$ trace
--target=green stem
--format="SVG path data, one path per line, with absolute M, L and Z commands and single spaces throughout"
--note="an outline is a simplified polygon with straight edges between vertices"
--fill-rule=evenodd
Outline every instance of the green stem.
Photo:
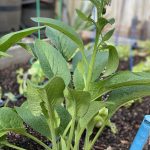
M 69 132 L 69 137 L 68 141 L 67 150 L 70 150 L 72 142 L 74 131 L 76 119 L 76 110 L 75 110 L 73 118 L 71 125 L 70 134 Z
M 84 146 L 84 149 L 87 150 L 89 145 L 89 135 L 88 130 L 86 130 L 86 134 Z
M 16 146 L 7 142 L 1 142 L 2 145 L 12 148 L 18 150 L 26 150 L 26 149 Z
M 87 80 L 85 90 L 88 91 L 90 82 L 91 82 L 93 70 L 95 62 L 97 51 L 97 45 L 99 41 L 99 34 L 97 30 L 96 32 L 96 36 L 94 48 L 91 60 L 89 65 L 88 72 Z
M 49 114 L 48 123 L 51 133 L 52 139 L 52 148 L 53 150 L 57 150 L 58 148 L 57 149 L 56 135 L 54 125 L 54 121 L 53 120 L 55 119 L 51 119 L 54 117 L 53 111 L 52 113 L 51 108 L 49 105 L 48 116 Z
M 37 143 L 42 146 L 47 150 L 53 150 L 49 147 L 44 143 L 35 137 L 28 133 L 24 132 L 25 133 L 21 132 L 18 132 L 18 133 L 23 135 L 31 139 Z
M 83 133 L 84 129 L 80 129 L 80 130 L 75 141 L 74 149 L 72 150 L 78 150 L 79 148 L 80 139 Z
M 105 127 L 107 123 L 108 119 L 106 119 L 106 120 L 101 127 L 95 136 L 87 150 L 91 150 L 97 140 Z

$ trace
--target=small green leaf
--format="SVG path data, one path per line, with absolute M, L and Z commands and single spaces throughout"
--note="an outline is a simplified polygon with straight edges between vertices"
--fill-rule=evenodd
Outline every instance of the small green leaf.
M 78 34 L 76 33 L 74 29 L 64 23 L 60 21 L 48 18 L 32 18 L 33 21 L 43 23 L 43 24 L 55 29 L 59 31 L 67 36 L 79 46 L 80 50 L 83 50 L 84 48 L 83 42 Z
M 76 43 L 75 43 L 69 38 L 65 35 L 58 31 L 52 28 L 48 27 L 46 29 L 46 35 L 50 40 L 52 44 L 63 56 L 67 61 L 70 61 L 72 58 L 77 52 L 78 51 Z
M 108 18 L 108 22 L 112 25 L 115 23 L 115 19 L 113 18 L 109 19 Z
M 87 111 L 89 107 L 91 99 L 90 97 L 91 97 L 89 92 L 81 91 L 79 91 L 70 89 L 68 90 L 67 101 L 67 106 L 68 110 L 73 117 L 74 112 L 76 114 L 77 118 L 83 117 Z
M 110 75 L 116 71 L 118 67 L 119 63 L 119 57 L 117 51 L 115 47 L 111 45 L 108 46 L 109 54 L 108 62 L 106 68 L 106 69 L 103 75 L 105 77 Z
M 15 111 L 13 111 L 13 109 L 6 107 L 2 107 L 4 108 L 0 108 L 0 133 L 8 132 L 9 131 L 15 131 L 24 132 L 25 130 L 22 119 L 19 117 Z
M 116 29 L 113 29 L 111 30 L 104 35 L 103 40 L 104 41 L 108 41 L 111 37 L 113 34 L 115 30 Z
M 66 85 L 68 85 L 71 79 L 71 77 L 70 72 L 68 68 L 67 63 L 60 53 L 52 46 L 49 44 L 43 41 L 39 40 L 38 39 L 35 43 L 35 53 L 38 58 L 41 65 L 42 69 L 45 74 L 49 79 L 53 77 L 54 76 L 58 76 L 62 78 L 65 82 Z
M 26 124 L 33 128 L 33 129 L 41 134 L 46 137 L 49 137 L 49 140 L 51 136 L 48 124 L 47 123 L 46 118 L 42 115 L 38 116 L 34 116 L 29 109 L 28 104 L 26 101 L 21 107 L 15 107 L 16 110 L 18 114 L 23 120 Z
M 83 117 L 81 117 L 79 121 L 81 128 L 86 128 L 90 121 L 94 118 L 97 113 L 98 115 L 99 110 L 105 106 L 103 103 L 104 102 L 98 101 L 94 101 L 92 102 L 91 102 L 87 111 Z
M 79 90 L 83 90 L 85 86 L 84 79 L 84 77 L 86 77 L 87 68 L 83 61 L 80 61 L 77 66 L 74 72 L 73 78 L 73 82 L 75 87 L 75 89 Z
M 27 52 L 31 53 L 35 51 L 33 51 L 34 47 L 34 44 L 32 43 L 28 43 L 18 42 L 17 44 L 26 50 L 27 50 Z
M 13 45 L 23 38 L 27 36 L 32 34 L 32 33 L 36 32 L 40 29 L 45 28 L 43 27 L 33 27 L 31 28 L 25 29 L 20 31 L 14 32 L 11 33 L 4 36 L 0 38 L 0 49 L 3 53 L 4 52 Z
M 67 110 L 66 109 L 66 108 L 60 105 L 56 106 L 56 111 L 60 119 L 60 123 L 58 129 L 57 128 L 58 135 L 65 133 L 64 132 L 64 131 L 68 125 L 71 120 L 71 116 Z
M 80 18 L 81 19 L 84 21 L 87 21 L 88 19 L 88 17 L 81 11 L 77 9 L 76 10 L 76 11 L 78 15 Z

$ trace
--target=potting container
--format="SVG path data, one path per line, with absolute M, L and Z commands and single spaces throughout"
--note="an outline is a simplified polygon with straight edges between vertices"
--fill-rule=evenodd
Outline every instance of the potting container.
M 0 0 L 0 33 L 9 32 L 14 30 L 15 31 L 19 29 L 21 14 L 21 0 Z

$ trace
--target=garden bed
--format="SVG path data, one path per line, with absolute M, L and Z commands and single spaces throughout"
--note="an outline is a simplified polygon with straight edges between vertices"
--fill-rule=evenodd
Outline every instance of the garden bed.
M 145 97 L 147 98 L 144 98 L 142 103 L 137 102 L 130 107 L 128 108 L 123 108 L 118 111 L 111 120 L 116 124 L 118 130 L 118 134 L 112 134 L 110 130 L 111 129 L 106 128 L 102 135 L 94 146 L 95 150 L 106 150 L 104 149 L 113 150 L 127 150 L 131 144 L 133 140 L 141 122 L 142 121 L 145 114 L 150 114 L 150 102 L 149 104 L 150 97 Z M 16 95 L 18 95 L 19 94 L 17 81 L 16 78 L 16 70 L 20 68 L 20 67 L 24 68 L 24 71 L 28 69 L 30 65 L 26 64 L 22 64 L 24 65 L 15 65 L 0 71 L 0 84 L 3 90 L 3 92 L 11 92 Z M 13 143 L 29 150 L 33 150 L 33 149 L 37 150 L 41 150 L 43 149 L 39 145 L 32 141 L 26 138 L 16 134 L 10 133 L 8 136 L 8 140 Z M 35 132 L 29 127 L 27 125 L 27 130 L 32 134 L 36 135 L 39 139 L 43 140 L 46 144 L 49 144 L 46 139 Z M 12 107 L 15 105 L 19 106 L 20 105 L 25 101 L 25 99 L 22 95 L 16 103 L 9 103 L 9 106 Z M 128 64 L 129 63 L 125 62 L 120 64 L 120 69 L 124 70 L 128 68 Z M 140 62 L 138 61 L 144 58 L 135 58 L 135 63 Z M 6 150 L 12 150 L 9 148 L 3 148 Z M 82 142 L 81 140 L 81 144 L 82 146 Z M 147 149 L 146 147 L 145 150 Z

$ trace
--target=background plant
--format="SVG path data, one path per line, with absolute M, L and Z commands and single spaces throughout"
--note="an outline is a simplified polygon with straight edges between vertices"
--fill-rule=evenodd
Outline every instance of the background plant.
M 0 109 L 0 144 L 19 149 L 23 149 L 8 143 L 5 139 L 6 134 L 11 131 L 28 137 L 40 144 L 46 149 L 51 150 L 51 149 L 56 150 L 60 149 L 71 150 L 69 149 L 78 150 L 79 148 L 80 140 L 85 130 L 86 134 L 84 140 L 84 149 L 89 150 L 91 149 L 106 125 L 110 125 L 110 120 L 113 114 L 122 106 L 132 100 L 145 96 L 150 95 L 150 74 L 145 72 L 143 73 L 134 73 L 127 71 L 115 73 L 118 67 L 119 61 L 117 50 L 113 45 L 109 45 L 107 42 L 113 34 L 114 30 L 113 28 L 104 35 L 103 30 L 106 26 L 114 23 L 114 18 L 106 19 L 104 16 L 105 8 L 108 3 L 108 0 L 90 0 L 93 5 L 97 8 L 97 20 L 95 21 L 90 17 L 78 10 L 77 11 L 78 16 L 85 22 L 89 22 L 95 26 L 96 30 L 95 42 L 91 49 L 87 50 L 85 48 L 82 40 L 75 30 L 62 22 L 56 20 L 45 18 L 31 18 L 36 22 L 40 22 L 40 24 L 44 24 L 44 27 L 40 27 L 32 28 L 10 34 L 5 36 L 0 39 L 0 48 L 3 53 L 11 46 L 25 36 L 42 28 L 46 27 L 46 34 L 51 41 L 51 44 L 42 40 L 36 40 L 33 46 L 22 44 L 22 46 L 32 53 L 34 57 L 38 60 L 45 75 L 49 80 L 41 85 L 36 85 L 30 81 L 27 82 L 27 101 L 20 107 L 15 107 L 14 109 L 6 107 Z M 30 134 L 26 132 L 23 122 L 27 124 L 47 138 L 53 144 L 49 147 Z M 100 127 L 96 135 L 92 136 L 94 126 L 101 121 Z M 72 68 L 69 68 L 67 61 L 72 61 Z

